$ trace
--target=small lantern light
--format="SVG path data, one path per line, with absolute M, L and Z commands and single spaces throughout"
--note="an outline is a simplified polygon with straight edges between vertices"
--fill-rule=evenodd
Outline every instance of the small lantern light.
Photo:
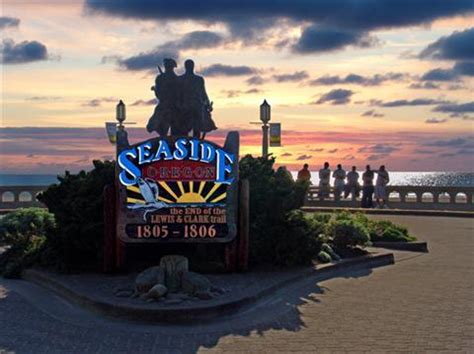
M 264 101 L 260 106 L 260 120 L 265 124 L 266 124 L 270 121 L 271 117 L 271 107 L 265 99 Z
M 125 121 L 126 117 L 126 110 L 125 105 L 122 100 L 120 100 L 116 107 L 116 120 L 118 121 L 121 126 L 124 121 Z

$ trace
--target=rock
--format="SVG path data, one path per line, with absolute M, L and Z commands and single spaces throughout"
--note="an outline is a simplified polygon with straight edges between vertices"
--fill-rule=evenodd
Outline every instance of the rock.
M 153 299 L 159 299 L 165 295 L 168 291 L 168 289 L 162 284 L 158 284 L 154 286 L 147 292 L 146 296 L 148 299 L 152 298 Z
M 181 280 L 181 287 L 183 291 L 187 294 L 194 296 L 196 293 L 201 292 L 201 293 L 210 291 L 212 286 L 210 282 L 206 277 L 196 273 L 192 272 L 184 273 Z
M 167 295 L 167 299 L 174 299 L 187 300 L 191 299 L 192 298 L 188 295 L 183 293 L 171 293 Z
M 159 266 L 155 266 L 145 270 L 139 274 L 136 278 L 135 283 L 135 288 L 137 292 L 141 294 L 149 291 L 154 285 L 159 284 L 165 284 L 165 274 L 164 269 Z
M 123 298 L 128 297 L 132 297 L 134 295 L 134 291 L 130 289 L 122 289 L 124 290 L 119 290 L 115 292 L 115 296 L 117 297 L 121 297 Z
M 225 289 L 212 285 L 210 290 L 215 293 L 219 294 L 223 294 L 227 291 Z
M 196 292 L 195 295 L 198 299 L 203 300 L 209 300 L 215 297 L 208 291 L 203 291 L 201 292 Z
M 165 276 L 165 284 L 170 292 L 175 292 L 180 290 L 181 284 L 181 280 L 182 276 L 188 272 L 188 260 L 186 257 L 178 255 L 169 255 L 161 258 L 160 263 L 160 268 L 164 270 Z
M 173 299 L 167 299 L 163 302 L 166 304 L 171 305 L 175 304 L 179 304 L 183 302 L 183 301 L 184 300 L 175 298 Z

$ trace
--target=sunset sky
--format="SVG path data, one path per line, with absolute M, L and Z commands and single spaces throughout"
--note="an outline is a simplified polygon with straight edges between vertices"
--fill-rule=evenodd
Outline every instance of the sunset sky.
M 264 98 L 272 105 L 272 121 L 282 123 L 282 147 L 270 149 L 279 164 L 295 169 L 306 163 L 317 170 L 323 162 L 342 163 L 345 167 L 384 164 L 392 171 L 474 171 L 474 1 L 312 0 L 145 1 L 109 0 L 64 1 L 3 0 L 0 15 L 0 32 L 2 36 L 2 78 L 0 144 L 0 173 L 58 173 L 90 168 L 92 159 L 112 158 L 114 151 L 105 134 L 104 122 L 114 120 L 115 105 L 120 98 L 127 104 L 127 119 L 138 124 L 129 129 L 130 141 L 135 142 L 151 137 L 144 128 L 154 108 L 152 86 L 163 57 L 174 57 L 178 63 L 177 73 L 182 73 L 184 59 L 194 58 L 197 73 L 205 78 L 207 91 L 214 104 L 213 118 L 220 129 L 207 138 L 221 143 L 227 131 L 238 129 L 241 133 L 241 154 L 260 154 L 261 130 L 248 122 L 258 121 L 258 109 Z

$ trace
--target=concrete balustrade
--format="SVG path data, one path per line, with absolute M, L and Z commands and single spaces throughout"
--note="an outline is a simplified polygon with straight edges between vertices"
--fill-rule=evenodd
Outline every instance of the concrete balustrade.
M 474 195 L 474 187 L 453 187 L 431 186 L 400 186 L 392 185 L 387 187 L 387 192 L 389 195 L 388 206 L 392 208 L 403 209 L 449 210 L 453 210 L 474 211 L 473 197 Z M 319 186 L 310 186 L 305 206 L 353 207 L 360 207 L 360 198 L 354 199 L 350 196 L 346 199 L 342 198 L 337 201 L 334 198 L 333 188 L 331 188 L 329 197 L 322 200 L 319 197 Z
M 48 188 L 46 184 L 45 186 L 0 186 L 0 211 L 10 210 L 12 209 L 28 207 L 46 207 L 36 199 L 37 195 Z

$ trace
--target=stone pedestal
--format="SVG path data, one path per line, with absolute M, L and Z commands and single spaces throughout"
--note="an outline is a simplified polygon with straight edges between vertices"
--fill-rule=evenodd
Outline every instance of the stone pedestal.
M 188 261 L 186 257 L 178 255 L 169 255 L 161 258 L 160 263 L 160 269 L 164 270 L 165 278 L 165 284 L 170 292 L 175 292 L 180 290 L 181 286 L 181 279 L 183 275 L 188 272 Z

